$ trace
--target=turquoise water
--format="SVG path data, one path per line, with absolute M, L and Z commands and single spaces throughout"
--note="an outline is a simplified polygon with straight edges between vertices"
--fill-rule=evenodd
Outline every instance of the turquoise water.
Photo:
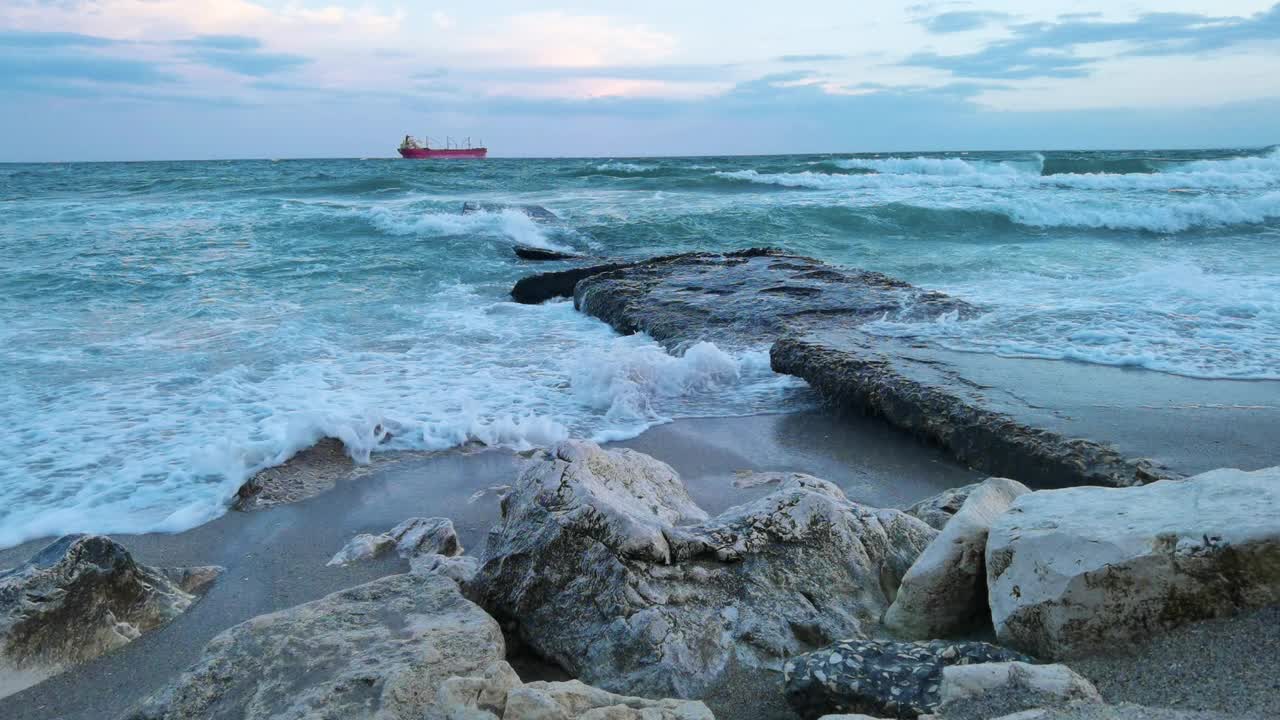
M 979 303 L 982 316 L 916 325 L 874 322 L 872 332 L 917 337 L 961 350 L 1133 366 L 1203 378 L 1280 378 L 1280 152 L 1269 150 L 1122 153 L 1034 153 L 430 162 L 343 160 L 0 165 L 0 476 L 0 546 L 64 531 L 178 531 L 217 516 L 243 479 L 328 435 L 341 437 L 361 460 L 374 450 L 449 448 L 471 440 L 522 447 L 570 436 L 626 438 L 669 418 L 788 410 L 813 401 L 802 383 L 769 372 L 766 348 L 700 345 L 675 358 L 646 337 L 621 338 L 564 302 L 525 308 L 505 299 L 512 281 L 533 269 L 510 254 L 512 242 L 574 249 L 606 257 L 638 257 L 674 251 L 776 245 L 834 262 L 881 271 Z M 516 212 L 459 213 L 468 201 L 543 204 L 563 221 L 541 225 Z

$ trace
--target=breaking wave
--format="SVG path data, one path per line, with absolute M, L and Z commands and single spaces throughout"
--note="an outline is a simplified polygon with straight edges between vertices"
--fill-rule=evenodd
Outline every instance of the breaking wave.
M 525 213 L 512 209 L 495 212 L 485 211 L 465 214 L 444 212 L 421 212 L 408 208 L 396 208 L 380 205 L 359 212 L 375 227 L 388 235 L 431 237 L 488 237 L 551 250 L 572 251 L 573 247 L 553 240 L 553 233 L 564 234 L 564 230 L 550 229 L 537 223 Z
M 703 342 L 674 357 L 646 335 L 619 337 L 603 323 L 576 312 L 568 301 L 534 307 L 486 300 L 468 286 L 442 287 L 428 301 L 398 311 L 415 321 L 401 330 L 335 343 L 324 340 L 325 329 L 300 322 L 274 339 L 291 347 L 323 347 L 325 362 L 288 361 L 267 367 L 239 364 L 199 380 L 189 369 L 167 375 L 159 371 L 117 381 L 105 396 L 95 385 L 70 384 L 17 434 L 17 445 L 0 450 L 6 482 L 0 484 L 0 547 L 73 530 L 104 532 L 182 531 L 220 515 L 239 486 L 258 470 L 280 464 L 327 436 L 340 439 L 357 462 L 367 462 L 372 452 L 396 450 L 443 450 L 474 442 L 517 449 L 541 446 L 572 436 L 606 441 L 633 437 L 649 427 L 677 417 L 746 414 L 775 410 L 804 384 L 773 373 L 761 352 L 733 354 Z M 164 355 L 165 338 L 129 339 L 135 352 Z M 0 417 L 21 411 L 22 393 L 8 392 L 0 401 Z M 44 492 L 31 496 L 30 482 L 51 483 Z M 14 452 L 18 444 L 38 453 Z

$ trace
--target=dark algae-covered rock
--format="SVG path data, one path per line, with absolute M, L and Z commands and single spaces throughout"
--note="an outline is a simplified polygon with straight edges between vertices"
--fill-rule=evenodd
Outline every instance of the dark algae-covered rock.
M 165 624 L 186 610 L 221 572 L 219 567 L 155 568 L 137 563 L 124 547 L 107 537 L 98 535 L 67 535 L 49 545 L 20 567 L 0 572 L 0 696 L 11 693 L 53 674 L 131 642 L 145 632 Z
M 574 268 L 552 272 L 542 273 L 521 278 L 513 287 L 510 294 L 514 301 L 523 304 L 538 304 L 552 299 L 572 297 L 577 283 L 585 278 L 598 273 L 607 272 L 627 267 L 628 263 L 609 263 L 605 264 Z
M 1016 661 L 1031 662 L 1028 658 L 1016 652 L 987 643 L 962 641 L 899 642 L 886 640 L 847 640 L 791 659 L 786 663 L 784 681 L 787 700 L 800 716 L 806 720 L 839 713 L 864 713 L 875 717 L 912 718 L 933 712 L 939 706 L 943 669 L 948 666 Z
M 671 348 L 705 339 L 730 345 L 767 343 L 785 335 L 814 327 L 855 326 L 886 315 L 899 319 L 935 317 L 948 312 L 971 312 L 969 305 L 939 293 L 925 291 L 880 273 L 835 268 L 820 261 L 770 248 L 756 248 L 724 253 L 694 253 L 656 258 L 612 271 L 592 273 L 577 284 L 573 292 L 576 308 L 605 321 L 623 334 L 644 331 Z
M 546 261 L 580 259 L 582 256 L 578 253 L 544 248 L 521 244 L 513 245 L 513 250 L 516 256 L 524 260 L 537 261 Z

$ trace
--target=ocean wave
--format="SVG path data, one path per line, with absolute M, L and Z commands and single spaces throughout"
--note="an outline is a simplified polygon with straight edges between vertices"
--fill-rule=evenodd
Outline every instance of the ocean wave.
M 259 470 L 279 464 L 325 437 L 339 438 L 357 462 L 367 462 L 371 453 L 399 450 L 439 451 L 473 442 L 522 450 L 573 436 L 608 440 L 632 437 L 652 425 L 680 417 L 776 411 L 804 383 L 773 374 L 759 357 L 728 353 L 706 342 L 674 357 L 645 335 L 619 337 L 603 323 L 576 312 L 570 302 L 526 306 L 486 299 L 467 286 L 445 286 L 421 301 L 393 311 L 403 319 L 398 328 L 368 327 L 362 337 L 331 338 L 337 328 L 302 321 L 273 330 L 261 342 L 323 355 L 323 362 L 300 357 L 277 364 L 246 363 L 207 376 L 195 366 L 166 375 L 154 366 L 138 374 L 119 373 L 109 386 L 87 381 L 66 383 L 35 418 L 25 411 L 35 401 L 9 382 L 0 397 L 0 416 L 28 418 L 0 452 L 0 548 L 38 537 L 74 531 L 115 532 L 182 531 L 219 515 L 240 485 Z M 199 350 L 187 339 L 169 348 L 153 338 L 137 338 L 130 351 L 161 358 L 178 352 L 200 365 Z M 258 352 L 248 339 L 233 343 L 248 357 Z M 345 332 L 361 332 L 361 321 L 341 319 Z
M 1065 278 L 1056 272 L 1021 268 L 1015 271 L 1000 270 L 999 283 L 993 277 L 974 278 L 943 288 L 978 304 L 985 312 L 964 319 L 951 314 L 932 322 L 904 323 L 881 319 L 862 328 L 873 334 L 929 340 L 949 349 L 1005 356 L 1063 360 L 1124 367 L 1136 367 L 1200 379 L 1280 380 L 1280 280 L 1270 275 L 1214 272 L 1186 259 L 1154 260 L 1127 272 Z M 1030 306 L 1021 300 L 1029 297 L 1037 300 Z
M 466 236 L 486 236 L 540 248 L 572 252 L 573 247 L 554 241 L 552 233 L 562 233 L 566 230 L 539 225 L 527 214 L 516 209 L 467 213 L 418 211 L 412 208 L 379 205 L 358 211 L 377 229 L 389 235 L 437 237 Z
M 1078 190 L 1167 192 L 1182 190 L 1262 190 L 1280 187 L 1280 166 L 1273 170 L 1260 163 L 1253 169 L 1207 166 L 1202 169 L 1144 174 L 1065 174 L 1043 175 L 1008 168 L 990 171 L 969 165 L 970 171 L 941 172 L 912 174 L 883 173 L 861 174 L 838 174 L 810 172 L 762 173 L 753 169 L 717 172 L 718 177 L 730 180 L 794 188 L 825 190 L 858 190 L 928 188 L 975 188 L 999 190 L 1072 189 Z
M 1100 174 L 1109 175 L 1146 174 L 1158 172 L 1159 168 L 1157 164 L 1145 158 L 1131 157 L 1114 158 L 1090 156 L 1086 157 L 1042 157 L 1040 174 L 1045 176 L 1060 175 Z
M 1025 173 L 1025 169 L 1012 162 L 973 162 L 957 158 L 905 157 L 889 157 L 873 159 L 855 158 L 835 161 L 836 165 L 843 168 L 870 171 L 880 174 L 897 175 L 919 175 L 961 177 L 983 174 L 998 175 L 1015 175 Z
M 1239 198 L 1227 197 L 1200 197 L 1157 205 L 1111 204 L 1105 206 L 1083 202 L 1064 202 L 1060 200 L 1012 199 L 996 204 L 986 209 L 1005 213 L 1017 223 L 1034 227 L 1089 228 L 1119 230 L 1139 230 L 1160 233 L 1177 233 L 1200 228 L 1218 228 L 1236 225 L 1261 224 L 1280 217 L 1280 192 L 1271 192 L 1260 196 Z
M 594 166 L 595 170 L 605 172 L 620 172 L 629 174 L 649 172 L 657 168 L 650 166 L 643 166 L 633 163 L 613 161 L 602 163 Z

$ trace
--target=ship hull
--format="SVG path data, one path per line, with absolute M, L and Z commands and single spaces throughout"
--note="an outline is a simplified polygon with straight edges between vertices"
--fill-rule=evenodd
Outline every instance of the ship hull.
M 424 148 L 403 148 L 398 151 L 404 159 L 472 159 L 485 158 L 487 154 L 487 148 L 446 149 Z

